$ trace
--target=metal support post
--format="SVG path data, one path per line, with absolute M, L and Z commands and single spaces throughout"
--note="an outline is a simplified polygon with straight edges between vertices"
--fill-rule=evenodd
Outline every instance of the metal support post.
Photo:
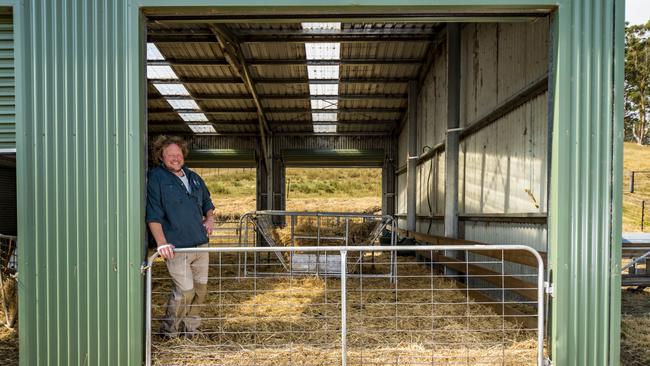
M 347 362 L 347 250 L 340 250 L 340 273 L 341 301 L 341 365 L 346 366 Z
M 448 114 L 447 129 L 445 153 L 446 153 L 445 186 L 445 236 L 454 238 L 458 237 L 458 175 L 460 120 L 460 27 L 458 23 L 451 23 L 447 25 L 447 40 L 448 52 L 447 67 L 448 93 L 447 110 Z
M 409 82 L 408 97 L 408 147 L 407 170 L 407 230 L 412 231 L 416 231 L 416 217 L 417 213 L 416 204 L 417 174 L 417 161 L 418 157 L 417 140 L 417 98 L 418 88 L 417 81 L 413 80 Z

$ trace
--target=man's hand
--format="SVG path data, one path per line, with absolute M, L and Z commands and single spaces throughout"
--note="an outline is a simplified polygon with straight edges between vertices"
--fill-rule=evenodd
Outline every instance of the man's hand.
M 162 244 L 157 247 L 157 250 L 160 256 L 165 259 L 171 259 L 174 257 L 174 253 L 173 248 L 174 250 L 175 246 L 171 244 Z
M 210 236 L 214 228 L 214 221 L 212 216 L 209 216 L 203 220 L 203 225 L 205 229 L 208 236 Z

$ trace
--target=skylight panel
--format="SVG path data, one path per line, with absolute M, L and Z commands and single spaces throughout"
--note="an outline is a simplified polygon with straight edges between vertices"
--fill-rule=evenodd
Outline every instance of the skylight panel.
M 333 124 L 326 124 L 328 125 L 323 124 L 325 125 L 313 125 L 314 133 L 336 133 L 337 131 L 337 125 Z
M 147 60 L 150 61 L 158 61 L 165 60 L 164 56 L 161 53 L 157 47 L 154 43 L 147 43 Z
M 312 121 L 317 122 L 336 122 L 337 120 L 337 113 L 329 113 L 320 112 L 316 113 L 312 113 Z
M 213 126 L 214 125 L 208 124 L 187 124 L 194 133 L 216 133 L 216 131 Z
M 306 57 L 307 60 L 340 60 L 340 43 L 305 43 L 305 47 Z
M 169 65 L 147 65 L 147 78 L 152 79 L 178 79 L 178 77 Z
M 194 100 L 190 99 L 184 99 L 180 100 L 176 99 L 169 100 L 168 98 L 167 102 L 175 109 L 196 109 L 196 110 L 200 109 L 198 105 Z
M 154 84 L 154 87 L 158 90 L 161 95 L 175 95 L 188 96 L 190 95 L 188 91 L 183 84 Z
M 339 65 L 333 65 L 331 66 L 307 66 L 308 72 L 308 79 L 339 79 Z
M 312 95 L 338 95 L 338 85 L 336 84 L 316 84 L 318 83 L 312 84 L 310 82 L 309 87 L 311 96 Z
M 338 100 L 334 99 L 318 99 L 316 100 L 311 100 L 311 109 L 337 109 L 338 105 Z
M 207 122 L 208 120 L 204 113 L 179 113 L 179 115 L 184 121 L 189 122 Z
M 304 22 L 306 23 L 301 23 L 303 29 L 306 30 L 341 30 L 341 23 L 339 22 Z

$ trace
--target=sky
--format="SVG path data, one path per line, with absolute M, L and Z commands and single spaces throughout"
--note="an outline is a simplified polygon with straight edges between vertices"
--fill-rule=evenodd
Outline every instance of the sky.
M 643 24 L 650 20 L 650 0 L 626 0 L 626 21 L 632 24 Z

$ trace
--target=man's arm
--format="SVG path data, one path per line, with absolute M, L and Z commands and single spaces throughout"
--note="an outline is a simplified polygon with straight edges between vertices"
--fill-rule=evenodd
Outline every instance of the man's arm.
M 157 245 L 157 249 L 161 257 L 168 259 L 172 259 L 174 256 L 173 248 L 174 248 L 173 244 L 167 243 L 161 224 L 157 222 L 149 222 L 148 225 L 151 232 L 155 240 Z
M 170 259 L 174 257 L 173 246 L 167 242 L 160 221 L 164 215 L 164 210 L 162 209 L 160 187 L 157 181 L 153 179 L 149 179 L 147 187 L 146 221 L 154 239 L 157 245 L 158 251 L 163 258 Z
M 205 218 L 203 222 L 203 224 L 208 236 L 211 235 L 212 232 L 214 228 L 214 217 L 213 210 L 208 210 L 205 214 Z

